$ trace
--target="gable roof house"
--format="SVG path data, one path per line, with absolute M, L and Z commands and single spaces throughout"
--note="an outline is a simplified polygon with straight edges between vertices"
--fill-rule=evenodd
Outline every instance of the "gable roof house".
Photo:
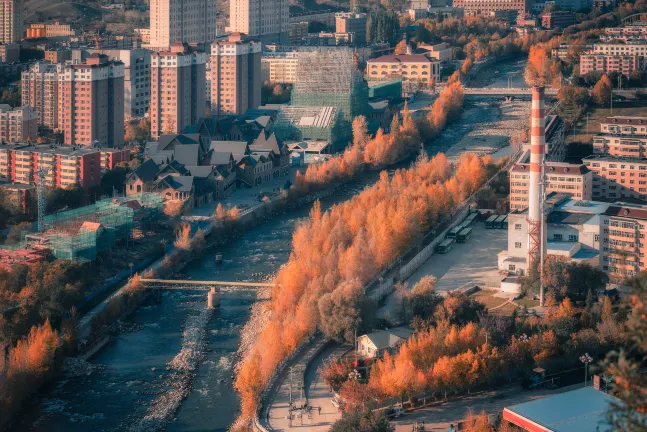
M 140 193 L 150 191 L 151 187 L 157 178 L 157 174 L 159 170 L 157 163 L 151 159 L 145 161 L 127 177 L 125 183 L 126 195 L 131 195 Z
M 262 131 L 249 147 L 250 151 L 256 153 L 269 155 L 270 152 L 273 156 L 274 166 L 272 178 L 277 178 L 283 175 L 288 175 L 290 164 L 289 151 L 288 147 L 284 143 L 280 143 L 275 133 L 271 133 L 264 131 Z
M 387 352 L 394 354 L 403 343 L 410 337 L 413 331 L 410 327 L 400 327 L 371 333 L 358 337 L 357 353 L 368 358 L 381 358 Z

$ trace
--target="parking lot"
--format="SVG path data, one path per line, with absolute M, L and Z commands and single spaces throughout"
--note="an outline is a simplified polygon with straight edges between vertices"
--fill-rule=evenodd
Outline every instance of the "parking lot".
M 453 248 L 446 254 L 434 254 L 407 280 L 408 286 L 411 287 L 426 275 L 433 275 L 438 279 L 436 290 L 441 293 L 468 285 L 478 285 L 485 288 L 498 288 L 501 278 L 499 274 L 497 256 L 503 250 L 507 249 L 507 230 L 501 229 L 486 229 L 483 221 L 473 224 L 473 236 L 464 244 L 454 243 Z M 395 316 L 394 306 L 397 302 L 394 296 L 390 296 L 378 315 L 383 316 L 387 309 L 391 317 Z

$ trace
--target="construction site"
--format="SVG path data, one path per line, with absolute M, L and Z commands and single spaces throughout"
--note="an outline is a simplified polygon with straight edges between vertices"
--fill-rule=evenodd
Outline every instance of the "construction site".
M 8 268 L 17 264 L 31 264 L 47 259 L 63 259 L 81 262 L 98 262 L 102 264 L 114 263 L 105 267 L 106 276 L 114 272 L 115 266 L 119 267 L 147 256 L 157 234 L 156 226 L 163 212 L 161 194 L 144 193 L 136 197 L 117 197 L 100 200 L 90 205 L 71 210 L 40 216 L 38 222 L 22 232 L 19 244 L 0 246 L 0 268 Z M 144 237 L 147 242 L 140 242 Z

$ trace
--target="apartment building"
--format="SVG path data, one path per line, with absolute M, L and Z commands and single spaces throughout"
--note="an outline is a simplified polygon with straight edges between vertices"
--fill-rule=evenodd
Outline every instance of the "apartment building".
M 35 110 L 27 106 L 15 108 L 5 104 L 0 104 L 0 141 L 3 143 L 22 143 L 34 140 L 38 137 L 38 116 Z
M 195 43 L 210 43 L 216 39 L 216 23 L 217 15 L 216 0 L 150 0 L 150 47 L 154 49 L 167 50 L 176 42 Z
M 59 112 L 59 106 L 58 95 L 59 87 L 58 76 L 63 67 L 59 65 L 42 62 L 38 62 L 31 65 L 29 69 L 21 73 L 21 89 L 22 105 L 31 107 L 36 111 L 39 125 L 52 130 L 58 130 Z
M 567 194 L 576 199 L 589 200 L 592 198 L 593 184 L 593 175 L 589 168 L 583 164 L 573 164 L 553 162 L 546 163 L 546 194 L 553 192 Z M 510 210 L 525 210 L 528 206 L 529 181 L 530 163 L 530 152 L 525 152 L 520 158 L 510 171 Z
M 89 53 L 97 53 L 106 55 L 110 60 L 119 61 L 124 64 L 124 111 L 126 119 L 137 118 L 141 118 L 148 112 L 150 103 L 151 93 L 150 85 L 151 79 L 151 50 L 140 48 L 129 50 L 88 50 Z
M 593 173 L 593 199 L 600 200 L 607 200 L 612 201 L 626 199 L 639 200 L 643 201 L 647 199 L 647 159 L 632 158 L 615 156 L 597 155 L 593 155 L 584 159 L 583 162 Z
M 200 117 L 205 116 L 206 104 L 205 92 L 206 68 L 206 53 L 199 51 L 191 50 L 187 44 L 174 43 L 169 51 L 156 52 L 151 55 L 151 96 L 150 107 L 151 135 L 156 138 L 163 134 L 180 133 L 186 126 L 196 123 Z
M 626 135 L 640 135 L 647 136 L 647 117 L 629 116 L 612 116 L 606 118 L 600 125 L 602 135 L 603 134 Z
M 356 13 L 343 12 L 335 14 L 336 24 L 336 33 L 352 33 L 353 37 L 352 39 L 355 44 L 362 44 L 366 43 L 367 15 L 366 13 Z
M 599 72 L 603 73 L 618 72 L 627 76 L 632 72 L 637 70 L 641 71 L 645 69 L 645 57 L 641 55 L 618 55 L 596 54 L 590 53 L 580 55 L 580 75 L 585 75 L 591 72 Z
M 643 26 L 625 26 L 621 27 L 615 27 L 605 28 L 605 34 L 600 37 L 601 40 L 612 40 L 616 39 L 625 41 L 633 39 L 641 39 L 647 37 L 647 27 Z
M 116 167 L 120 163 L 126 163 L 130 162 L 131 150 L 129 149 L 99 148 L 100 156 L 100 169 L 102 174 Z
M 372 59 L 367 60 L 366 75 L 368 79 L 402 78 L 403 80 L 416 81 L 429 84 L 434 80 L 439 80 L 440 76 L 440 62 L 432 60 L 426 56 L 422 55 L 387 55 Z
M 298 64 L 298 52 L 263 52 L 261 59 L 261 82 L 268 81 L 278 83 L 295 83 L 296 79 Z
M 241 33 L 258 40 L 265 44 L 277 43 L 284 44 L 288 44 L 289 32 L 289 0 L 230 0 L 230 24 L 227 30 L 232 33 Z M 301 21 L 309 21 L 305 17 Z
M 453 0 L 453 7 L 463 9 L 466 16 L 474 16 L 478 15 L 489 16 L 491 12 L 506 10 L 516 10 L 520 13 L 523 13 L 529 10 L 531 6 L 531 0 Z
M 0 176 L 12 182 L 24 184 L 39 183 L 38 172 L 42 167 L 45 171 L 44 181 L 48 186 L 65 188 L 77 186 L 85 190 L 100 184 L 101 178 L 101 154 L 98 149 L 88 148 L 81 148 L 73 146 L 59 146 L 48 144 L 41 145 L 18 145 L 14 146 L 0 145 Z
M 593 53 L 597 54 L 614 55 L 628 55 L 647 56 L 647 43 L 638 41 L 639 42 L 629 41 L 624 43 L 604 43 L 594 44 Z
M 600 235 L 602 246 L 601 250 L 602 260 L 602 269 L 608 272 L 611 278 L 618 281 L 635 275 L 645 269 L 646 263 L 645 253 L 646 243 L 644 239 L 647 232 L 647 206 L 613 205 L 600 215 L 602 228 Z
M 20 43 L 23 36 L 24 15 L 23 14 L 24 5 L 22 0 L 0 0 L 0 44 L 16 43 Z
M 45 62 L 54 63 L 62 63 L 69 60 L 72 60 L 72 51 L 68 49 L 59 49 L 55 50 L 45 51 L 44 56 Z
M 58 130 L 64 132 L 64 143 L 70 145 L 91 146 L 122 147 L 124 143 L 124 64 L 117 61 L 111 61 L 103 54 L 94 53 L 89 56 L 84 63 L 67 65 L 58 65 Z
M 261 104 L 261 42 L 243 39 L 239 33 L 234 33 L 225 41 L 214 42 L 211 47 L 211 106 L 213 115 L 234 114 L 242 114 L 249 109 L 256 109 Z
M 306 21 L 302 22 L 289 22 L 289 44 L 292 45 L 300 44 L 309 34 L 308 29 L 310 24 Z

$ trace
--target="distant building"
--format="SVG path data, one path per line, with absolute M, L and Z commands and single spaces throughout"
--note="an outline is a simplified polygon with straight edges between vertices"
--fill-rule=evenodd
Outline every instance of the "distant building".
M 453 51 L 451 47 L 449 47 L 447 43 L 443 42 L 442 43 L 432 44 L 421 43 L 417 45 L 417 52 L 422 53 L 430 58 L 441 62 L 448 61 L 452 60 L 453 56 Z
M 212 43 L 216 38 L 216 23 L 217 13 L 216 0 L 150 0 L 150 47 L 168 51 L 172 44 L 179 42 L 188 43 Z
M 592 199 L 593 183 L 593 174 L 585 164 L 575 164 L 552 162 L 547 162 L 546 167 L 546 193 L 554 192 L 567 194 L 576 199 L 588 200 Z M 530 152 L 525 152 L 514 166 L 510 169 L 510 210 L 525 210 L 528 206 L 528 200 L 530 161 Z
M 439 80 L 440 74 L 440 62 L 432 60 L 426 56 L 422 55 L 387 55 L 377 58 L 368 60 L 367 63 L 366 75 L 368 79 L 401 78 L 408 81 L 417 81 L 427 85 L 432 83 L 433 80 Z
M 639 158 L 602 155 L 594 155 L 583 159 L 583 163 L 593 172 L 593 200 L 615 201 L 628 199 L 644 201 L 647 200 L 647 158 Z
M 87 51 L 90 53 L 98 53 L 106 55 L 112 60 L 121 61 L 124 65 L 124 111 L 126 119 L 143 117 L 149 110 L 151 95 L 151 51 L 140 48 L 129 50 L 100 50 L 92 49 Z
M 298 53 L 293 51 L 291 52 L 264 52 L 261 59 L 261 68 L 262 82 L 267 81 L 279 83 L 295 83 L 298 64 Z
M 23 34 L 24 17 L 23 12 L 24 5 L 22 0 L 0 0 L 0 44 L 18 43 L 22 40 Z
M 58 63 L 62 63 L 72 59 L 72 51 L 68 49 L 61 49 L 55 50 L 45 51 L 44 57 L 44 61 L 55 64 Z
M 66 37 L 75 36 L 75 32 L 69 24 L 62 24 L 58 22 L 51 24 L 30 24 L 26 31 L 26 38 L 29 39 L 51 38 L 58 37 Z
M 135 28 L 134 31 L 140 38 L 142 43 L 146 44 L 150 44 L 151 36 L 151 32 L 150 28 Z
M 31 141 L 35 141 L 38 136 L 38 116 L 36 111 L 28 106 L 24 106 L 16 108 L 12 108 L 8 105 L 2 104 L 0 107 L 0 141 L 3 143 L 23 143 Z
M 289 44 L 300 44 L 308 35 L 309 22 L 305 21 L 301 22 L 289 22 Z
M 101 166 L 101 172 L 105 174 L 105 172 L 115 168 L 119 163 L 126 163 L 130 162 L 131 150 L 129 149 L 100 148 L 99 147 Z
M 352 13 L 343 12 L 335 14 L 336 20 L 336 33 L 351 33 L 354 35 L 353 39 L 353 43 L 358 44 L 364 44 L 366 41 L 367 17 L 368 15 L 364 13 Z
M 236 114 L 242 114 L 249 109 L 255 109 L 261 104 L 261 43 L 257 41 L 243 40 L 240 34 L 232 34 L 227 41 L 214 42 L 211 47 L 210 75 L 211 87 L 211 107 L 213 115 Z
M 410 0 L 409 7 L 409 9 L 420 10 L 427 10 L 429 6 L 429 0 Z
M 289 37 L 289 0 L 230 0 L 230 24 L 228 31 L 232 33 L 241 33 L 255 39 L 260 40 L 263 44 L 274 43 L 287 44 Z M 309 21 L 306 18 L 299 21 Z
M 41 145 L 0 145 L 0 177 L 4 177 L 12 182 L 24 184 L 38 183 L 38 169 L 42 168 L 46 169 L 44 180 L 48 186 L 65 188 L 77 186 L 87 191 L 92 187 L 100 184 L 101 173 L 100 150 L 92 148 L 82 148 L 70 146 L 59 146 L 48 144 Z
M 30 65 L 29 70 L 22 72 L 21 79 L 21 87 L 22 105 L 29 106 L 36 111 L 38 118 L 38 124 L 43 126 L 51 130 L 58 130 L 59 114 L 59 84 L 58 79 L 60 70 L 62 70 L 62 66 L 41 62 Z
M 617 135 L 640 135 L 644 136 L 647 135 L 647 117 L 627 116 L 611 116 L 613 117 L 608 117 L 600 123 L 601 133 L 605 134 L 605 133 Z
M 490 12 L 505 10 L 515 10 L 522 14 L 530 9 L 530 0 L 461 0 L 453 0 L 453 7 L 463 9 L 466 16 L 474 16 L 478 15 L 489 16 Z
M 10 43 L 8 44 L 0 44 L 0 61 L 4 63 L 13 63 L 19 61 L 20 57 L 20 44 Z
M 169 51 L 156 52 L 151 55 L 151 99 L 150 106 L 151 136 L 157 138 L 164 133 L 177 133 L 187 126 L 196 123 L 199 118 L 205 114 L 206 106 L 205 96 L 206 62 L 206 54 L 198 51 L 191 51 L 186 44 L 177 43 L 173 45 Z
M 58 65 L 58 79 L 59 83 L 58 94 L 59 107 L 58 112 L 58 130 L 63 131 L 65 144 L 72 145 L 90 146 L 99 145 L 110 147 L 122 147 L 124 143 L 124 67 L 123 63 L 109 60 L 107 56 L 100 54 L 91 54 L 84 63 L 68 65 Z
M 641 55 L 618 55 L 596 54 L 590 53 L 580 55 L 580 75 L 583 76 L 591 72 L 599 72 L 603 73 L 618 72 L 624 75 L 628 76 L 634 71 L 645 71 L 645 57 Z
M 593 54 L 618 55 L 632 55 L 647 56 L 647 42 L 632 43 L 631 41 L 626 43 L 602 43 L 594 44 L 593 49 Z
M 542 27 L 549 29 L 561 28 L 565 28 L 576 23 L 576 16 L 574 12 L 568 11 L 554 11 L 545 13 L 541 17 Z

